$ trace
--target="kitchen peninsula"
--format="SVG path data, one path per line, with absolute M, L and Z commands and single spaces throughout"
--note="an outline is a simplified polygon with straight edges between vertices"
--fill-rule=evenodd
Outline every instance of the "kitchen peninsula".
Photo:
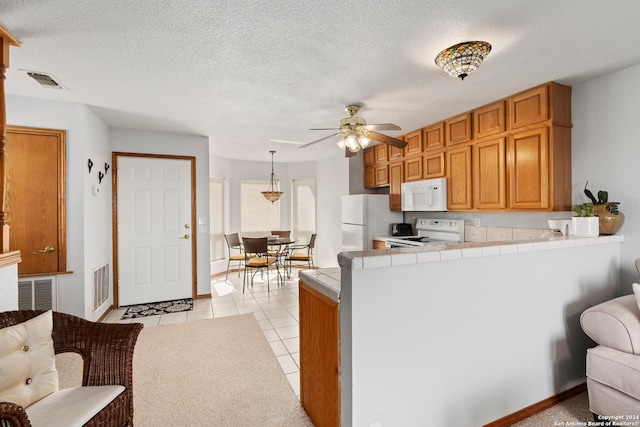
M 338 255 L 340 282 L 337 269 L 301 271 L 301 402 L 313 419 L 314 404 L 320 403 L 324 409 L 331 396 L 319 402 L 304 390 L 316 390 L 329 376 L 319 375 L 309 353 L 321 351 L 327 345 L 313 341 L 304 325 L 316 323 L 316 329 L 324 329 L 317 316 L 311 320 L 308 314 L 334 316 L 336 365 L 323 368 L 334 376 L 333 396 L 340 403 L 335 413 L 343 426 L 386 426 L 401 425 L 482 426 L 564 392 L 572 393 L 584 390 L 586 349 L 593 345 L 580 329 L 579 316 L 587 308 L 617 295 L 619 287 L 620 247 L 623 237 L 615 235 L 592 238 L 553 238 L 488 245 L 478 244 L 450 245 L 444 250 L 406 248 L 342 253 Z M 310 292 L 327 304 L 328 311 L 320 312 L 317 304 L 307 311 L 302 298 Z M 320 337 L 326 341 L 330 335 Z

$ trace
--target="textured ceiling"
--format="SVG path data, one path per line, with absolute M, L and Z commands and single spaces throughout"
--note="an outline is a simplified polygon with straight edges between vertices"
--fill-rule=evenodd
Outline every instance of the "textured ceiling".
M 404 130 L 384 133 L 394 137 L 550 80 L 571 85 L 616 70 L 640 63 L 640 1 L 630 0 L 477 0 L 435 1 L 371 0 L 365 1 L 325 0 L 318 2 L 295 0 L 264 1 L 252 0 L 82 0 L 1 0 L 0 22 L 23 46 L 11 49 L 11 61 L 5 85 L 8 94 L 85 103 L 110 126 L 208 136 L 212 153 L 225 158 L 270 161 L 269 150 L 276 149 L 276 162 L 313 160 L 335 153 L 335 144 L 329 140 L 305 149 L 270 139 L 309 142 L 332 133 L 308 130 L 315 127 L 337 127 L 347 104 L 356 103 L 363 105 L 359 115 L 371 123 L 395 123 Z M 466 39 L 490 41 L 494 49 L 478 70 L 463 81 L 451 78 L 433 64 L 438 51 Z M 66 87 L 62 90 L 44 89 L 26 75 L 24 70 L 50 73 Z

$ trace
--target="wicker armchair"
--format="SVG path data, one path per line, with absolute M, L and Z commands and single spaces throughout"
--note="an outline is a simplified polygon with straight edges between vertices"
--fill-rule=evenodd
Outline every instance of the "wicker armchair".
M 85 424 L 85 426 L 109 426 L 120 427 L 133 425 L 133 399 L 132 388 L 134 347 L 143 325 L 138 323 L 130 324 L 116 324 L 91 322 L 72 315 L 53 311 L 53 330 L 52 334 L 55 353 L 74 352 L 79 354 L 84 360 L 82 386 L 122 385 L 126 390 Z M 9 426 L 14 427 L 31 426 L 24 409 L 18 405 L 6 402 L 0 402 L 0 426 Z M 11 326 L 28 320 L 44 312 L 32 310 L 0 312 L 0 328 Z

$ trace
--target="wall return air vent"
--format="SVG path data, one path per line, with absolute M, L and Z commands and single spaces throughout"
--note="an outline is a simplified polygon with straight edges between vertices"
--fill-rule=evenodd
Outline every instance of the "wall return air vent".
M 31 77 L 39 83 L 43 87 L 47 88 L 62 89 L 63 87 L 54 77 L 48 74 L 30 71 L 26 71 L 27 75 Z

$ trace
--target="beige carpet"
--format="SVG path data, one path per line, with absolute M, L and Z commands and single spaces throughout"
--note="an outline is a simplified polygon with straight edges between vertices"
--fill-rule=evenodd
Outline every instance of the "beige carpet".
M 313 426 L 297 399 L 252 313 L 237 316 L 144 328 L 137 342 L 134 358 L 134 423 L 136 427 L 168 425 L 193 426 Z M 78 384 L 80 376 L 76 355 L 60 355 L 57 359 L 61 388 Z

